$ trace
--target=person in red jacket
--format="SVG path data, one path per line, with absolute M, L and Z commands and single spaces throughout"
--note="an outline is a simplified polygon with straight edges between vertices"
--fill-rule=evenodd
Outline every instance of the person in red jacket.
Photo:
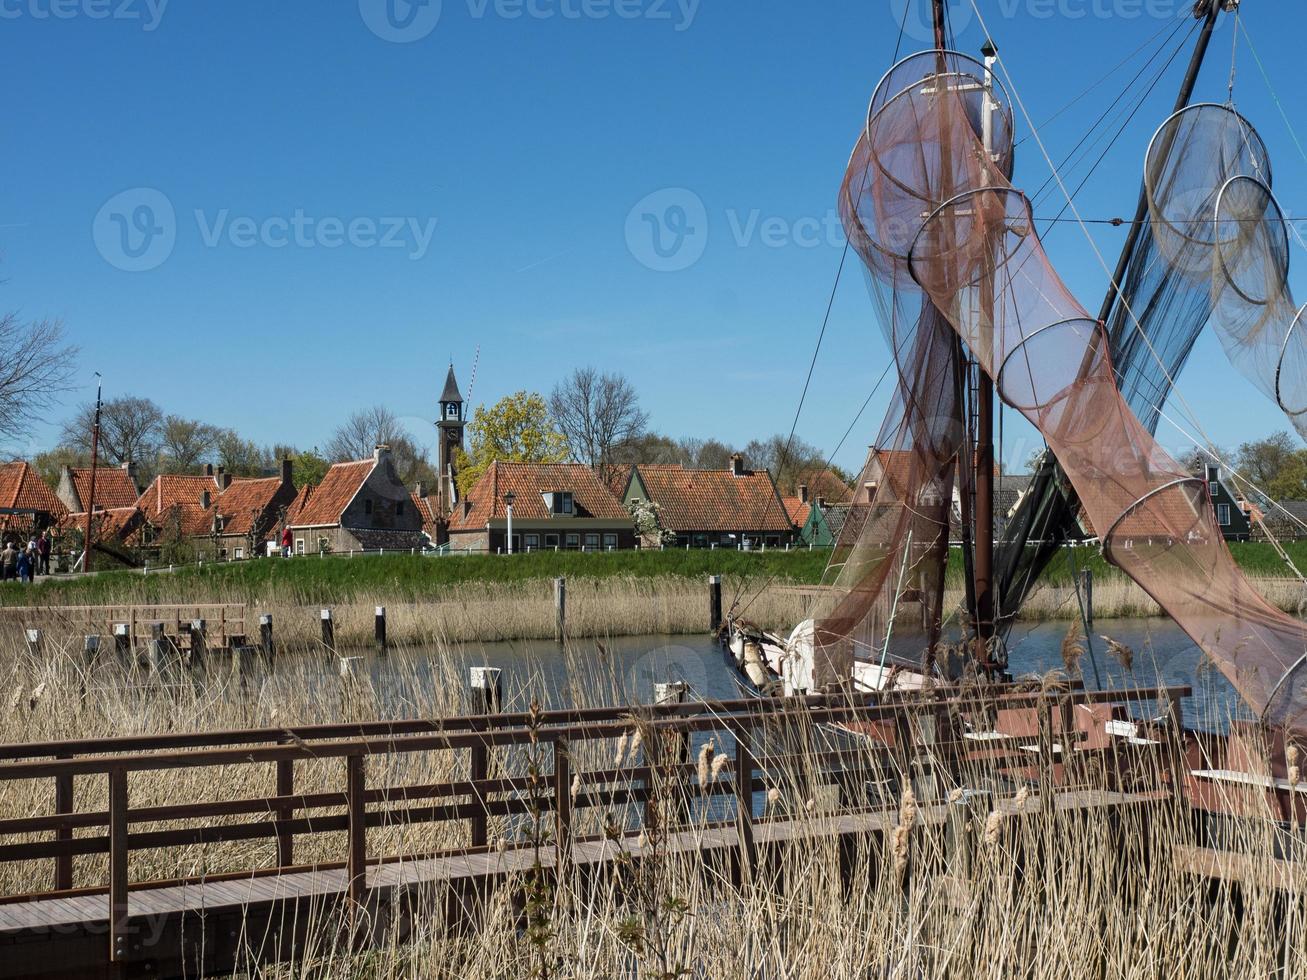
M 286 526 L 283 530 L 281 538 L 281 542 L 283 557 L 289 559 L 292 554 L 292 550 L 293 540 L 290 528 Z

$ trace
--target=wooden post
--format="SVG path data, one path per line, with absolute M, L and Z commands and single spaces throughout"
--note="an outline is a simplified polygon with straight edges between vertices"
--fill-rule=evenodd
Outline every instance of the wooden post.
M 659 788 L 657 770 L 662 764 L 673 770 L 689 761 L 689 741 L 687 733 L 671 732 L 663 734 L 655 734 L 647 747 L 647 755 L 651 773 L 647 786 L 652 804 Z M 663 811 L 666 817 L 684 817 L 688 810 L 688 795 L 682 792 L 679 774 L 663 788 Z M 663 682 L 654 684 L 654 705 L 683 703 L 688 689 L 684 682 Z M 646 815 L 650 809 L 646 804 Z
M 557 858 L 556 871 L 561 874 L 571 855 L 572 813 L 571 784 L 572 780 L 569 752 L 569 742 L 561 737 L 554 742 L 554 766 L 553 787 L 555 798 L 556 838 Z
M 83 647 L 83 657 L 84 665 L 88 668 L 93 667 L 97 661 L 100 647 L 100 636 L 97 634 L 89 634 L 84 636 Z
M 386 608 L 383 606 L 376 606 L 374 616 L 374 639 L 380 653 L 386 653 L 388 648 L 387 639 Z
M 347 859 L 348 894 L 352 901 L 361 905 L 366 898 L 366 815 L 364 794 L 366 790 L 365 760 L 363 755 L 351 755 L 346 757 L 346 785 L 348 854 Z
M 277 860 L 279 869 L 292 866 L 294 862 L 294 834 L 285 823 L 294 819 L 295 809 L 293 805 L 284 803 L 277 806 Z M 295 791 L 294 768 L 294 760 L 281 760 L 276 763 L 276 794 L 280 797 L 291 796 Z M 289 744 L 291 740 L 288 735 L 278 740 L 283 744 Z
M 499 668 L 487 667 L 474 667 L 470 669 L 471 709 L 473 714 L 496 714 L 500 712 L 502 703 L 502 672 Z M 470 748 L 469 777 L 474 783 L 489 778 L 489 748 L 482 742 Z M 484 811 L 470 818 L 471 846 L 484 848 L 488 843 L 488 819 Z M 485 799 L 483 792 L 475 791 L 472 802 L 481 804 L 484 809 Z
M 128 791 L 127 770 L 115 766 L 108 773 L 109 787 L 109 959 L 111 963 L 125 962 L 128 954 L 128 887 L 129 883 L 128 862 Z
M 715 633 L 721 628 L 723 618 L 722 601 L 722 576 L 713 574 L 709 579 L 709 631 Z
M 566 577 L 559 577 L 554 580 L 554 592 L 556 616 L 555 638 L 556 642 L 563 643 L 566 637 Z
M 1167 694 L 1168 740 L 1168 752 L 1170 759 L 1173 797 L 1177 803 L 1183 802 L 1186 791 L 1185 781 L 1188 769 L 1184 746 L 1183 708 L 1180 698 L 1172 694 Z
M 1051 813 L 1054 805 L 1053 794 L 1054 738 L 1052 718 L 1053 702 L 1046 698 L 1037 708 L 1039 729 L 1038 738 L 1038 764 L 1040 803 L 1041 810 L 1046 813 Z
M 334 637 L 334 626 L 332 616 L 332 610 L 324 608 L 320 610 L 321 628 L 321 642 L 328 651 L 334 652 L 335 648 Z
M 43 634 L 42 630 L 33 628 L 25 629 L 25 640 L 28 653 L 34 656 L 41 655 L 43 644 Z
M 207 622 L 203 619 L 193 619 L 190 625 L 190 657 L 192 667 L 203 668 L 207 657 Z
M 60 774 L 55 777 L 55 813 L 60 816 L 69 815 L 74 812 L 74 789 L 73 776 L 69 774 Z M 63 854 L 55 858 L 55 890 L 70 890 L 73 886 L 73 859 L 71 854 Z M 74 835 L 72 827 L 65 825 L 58 828 L 55 835 L 56 842 L 72 841 Z M 72 759 L 71 753 L 58 753 L 57 759 Z
M 1084 605 L 1084 614 L 1086 626 L 1092 630 L 1094 621 L 1093 612 L 1093 574 L 1092 569 L 1087 568 L 1081 571 Z
M 131 667 L 131 634 L 130 623 L 116 623 L 113 627 L 115 656 L 124 667 Z
M 750 748 L 750 732 L 742 727 L 735 732 L 734 784 L 740 845 L 738 855 L 738 880 L 742 884 L 751 876 L 756 864 L 756 848 L 754 830 L 753 797 L 753 759 Z
M 163 622 L 155 622 L 150 624 L 151 637 L 149 642 L 148 655 L 148 661 L 151 672 L 161 674 L 167 671 L 169 658 L 167 650 L 167 641 L 165 637 L 164 626 Z
M 273 618 L 271 614 L 263 614 L 259 616 L 260 646 L 263 656 L 271 660 L 274 654 Z

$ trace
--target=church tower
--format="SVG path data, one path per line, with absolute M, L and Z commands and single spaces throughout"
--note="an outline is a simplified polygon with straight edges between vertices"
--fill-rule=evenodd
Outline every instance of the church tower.
M 464 430 L 466 423 L 463 398 L 457 384 L 453 367 L 451 363 L 440 399 L 440 416 L 436 424 L 439 432 L 438 459 L 442 502 L 446 511 L 451 510 L 456 499 L 454 484 L 455 468 L 455 450 L 464 448 Z

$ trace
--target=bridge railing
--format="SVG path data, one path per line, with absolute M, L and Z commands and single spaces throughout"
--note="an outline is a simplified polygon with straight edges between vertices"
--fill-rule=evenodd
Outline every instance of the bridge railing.
M 937 760 L 958 759 L 978 746 L 942 724 L 947 715 L 991 719 L 1002 712 L 1032 712 L 1040 743 L 1035 757 L 1040 789 L 1052 799 L 1055 736 L 1068 745 L 1075 736 L 1074 705 L 1168 704 L 1173 729 L 1180 730 L 1179 703 L 1190 689 L 1171 687 L 1108 691 L 1024 691 L 939 688 L 934 693 L 752 699 L 510 713 L 459 717 L 0 745 L 0 792 L 12 782 L 53 780 L 55 813 L 0 819 L 0 863 L 51 860 L 55 864 L 54 889 L 2 899 L 28 901 L 42 897 L 106 894 L 112 960 L 124 957 L 131 857 L 134 852 L 230 842 L 275 841 L 274 866 L 243 868 L 224 877 L 275 875 L 294 870 L 297 842 L 309 836 L 345 832 L 343 859 L 313 868 L 345 867 L 350 897 L 364 900 L 367 867 L 399 858 L 368 854 L 367 831 L 374 828 L 434 824 L 465 828 L 469 845 L 444 854 L 488 851 L 487 819 L 522 820 L 549 814 L 551 849 L 565 862 L 576 838 L 574 815 L 588 808 L 634 807 L 636 811 L 670 792 L 682 799 L 725 800 L 720 814 L 738 827 L 740 868 L 747 869 L 755 859 L 756 794 L 772 786 L 776 770 L 799 758 L 829 775 L 870 754 L 902 773 L 910 757 L 923 753 Z M 131 806 L 128 777 L 132 774 L 259 766 L 275 769 L 275 794 L 237 799 L 209 799 L 158 806 Z M 369 761 L 444 750 L 467 754 L 469 777 L 418 785 L 369 781 Z M 785 725 L 840 732 L 852 745 L 762 757 L 758 742 Z M 586 743 L 628 739 L 636 729 L 643 735 L 643 764 L 584 766 Z M 685 750 L 692 736 L 718 732 L 730 756 L 706 782 Z M 324 792 L 297 792 L 296 766 L 325 760 L 344 763 L 339 788 Z M 74 889 L 73 858 L 107 854 L 108 879 Z M 74 780 L 105 780 L 108 809 L 77 810 Z M 510 753 L 539 752 L 548 748 L 549 770 L 536 766 L 535 784 L 524 768 L 503 763 Z M 1028 748 L 1013 744 L 1006 753 L 1022 767 L 1031 765 Z M 184 826 L 133 831 L 133 825 L 164 823 Z M 492 773 L 490 760 L 497 749 L 501 765 Z

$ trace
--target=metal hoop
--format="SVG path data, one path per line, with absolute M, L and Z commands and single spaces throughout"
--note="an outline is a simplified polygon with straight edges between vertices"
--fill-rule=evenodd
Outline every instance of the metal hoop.
M 1213 211 L 1213 221 L 1214 229 L 1221 221 L 1221 206 L 1226 191 L 1235 183 L 1245 181 L 1252 183 L 1266 194 L 1268 204 L 1275 209 L 1286 255 L 1288 251 L 1288 237 L 1282 212 L 1269 186 L 1256 178 L 1244 175 L 1237 175 L 1228 179 L 1218 191 Z M 1226 263 L 1219 238 L 1214 234 L 1213 245 L 1221 268 L 1230 287 L 1249 304 L 1256 306 L 1267 306 L 1273 301 L 1270 295 L 1261 300 L 1248 296 L 1237 284 Z M 1280 273 L 1280 290 L 1287 284 L 1287 268 Z M 1262 222 L 1266 220 L 1264 215 Z
M 1111 539 L 1120 524 L 1145 502 L 1167 490 L 1180 485 L 1189 484 L 1196 484 L 1204 488 L 1208 485 L 1205 480 L 1195 477 L 1186 477 L 1173 480 L 1151 490 L 1126 507 L 1122 512 L 1111 524 L 1108 529 L 1100 538 L 1103 543 L 1103 550 L 1105 559 L 1118 567 L 1123 567 L 1115 559 L 1113 555 L 1114 550 Z
M 925 291 L 915 272 L 913 254 L 921 236 L 930 223 L 946 209 L 967 198 L 983 193 L 991 193 L 1017 196 L 1025 203 L 1027 216 L 1030 222 L 1031 234 L 1035 234 L 1033 213 L 1029 199 L 1025 193 L 1013 187 L 990 186 L 968 189 L 946 200 L 932 211 L 922 223 L 915 234 L 907 252 L 906 259 L 909 274 L 915 283 Z
M 1277 362 L 1274 384 L 1275 395 L 1278 406 L 1290 417 L 1294 417 L 1307 413 L 1307 406 L 1298 410 L 1294 410 L 1285 405 L 1282 399 L 1280 382 L 1285 358 L 1288 350 L 1289 342 L 1293 334 L 1294 329 L 1302 323 L 1304 312 L 1307 312 L 1307 304 L 1304 304 L 1297 312 L 1286 333 Z
M 1095 330 L 1102 334 L 1102 326 L 1100 322 L 1087 316 L 1066 318 L 1044 325 L 1022 339 L 1004 358 L 995 377 L 995 385 L 1001 397 L 1016 409 L 1033 408 L 1037 406 L 1022 406 L 1018 404 L 1004 394 L 1003 378 L 1009 362 L 1023 347 L 1044 332 L 1057 327 L 1072 323 L 1085 323 L 1092 324 Z

